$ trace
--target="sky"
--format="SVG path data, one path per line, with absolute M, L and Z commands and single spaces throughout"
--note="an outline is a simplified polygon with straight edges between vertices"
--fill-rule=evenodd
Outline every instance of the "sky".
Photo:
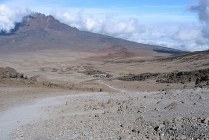
M 16 22 L 20 22 L 23 17 L 32 12 L 38 12 L 53 16 L 64 23 L 82 30 L 108 35 L 133 41 L 143 43 L 166 46 L 167 47 L 189 51 L 197 51 L 209 49 L 209 1 L 207 0 L 133 0 L 61 0 L 63 1 L 55 0 L 0 0 L 0 30 L 8 32 L 14 27 Z

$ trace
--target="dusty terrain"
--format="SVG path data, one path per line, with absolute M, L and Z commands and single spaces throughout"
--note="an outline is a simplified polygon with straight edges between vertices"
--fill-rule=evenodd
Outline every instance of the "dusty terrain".
M 192 54 L 173 56 L 159 56 L 147 57 L 139 54 L 132 57 L 124 57 L 125 54 L 130 55 L 130 53 L 124 53 L 124 50 L 111 48 L 96 52 L 78 51 L 67 49 L 58 49 L 42 50 L 34 52 L 17 52 L 0 54 L 0 139 L 15 139 L 26 140 L 31 139 L 35 140 L 56 139 L 181 139 L 209 139 L 209 104 L 208 73 L 209 63 L 208 65 L 209 52 L 201 52 Z

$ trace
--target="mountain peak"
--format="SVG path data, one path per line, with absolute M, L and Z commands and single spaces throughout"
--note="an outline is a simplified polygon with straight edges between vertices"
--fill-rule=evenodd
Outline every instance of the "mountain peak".
M 36 27 L 43 28 L 47 28 L 54 24 L 60 24 L 60 22 L 53 17 L 51 16 L 46 16 L 43 14 L 38 13 L 34 13 L 30 15 L 23 18 L 23 23 L 24 23 L 28 26 L 33 27 L 31 28 L 35 27 L 38 28 Z
M 104 35 L 93 33 L 83 31 L 79 31 L 78 29 L 71 27 L 59 21 L 52 16 L 47 16 L 43 14 L 37 13 L 33 13 L 23 18 L 21 22 L 16 24 L 15 28 L 9 33 L 0 33 L 0 50 L 8 51 L 15 50 L 15 51 L 22 50 L 29 50 L 27 51 L 34 50 L 46 49 L 57 48 L 55 49 L 68 48 L 85 51 L 92 50 L 104 48 L 109 48 L 113 47 L 113 49 L 122 49 L 119 54 L 123 54 L 122 56 L 128 56 L 133 53 L 126 53 L 130 50 L 135 52 L 138 51 L 141 53 L 143 52 L 147 54 L 148 51 L 150 55 L 161 53 L 165 53 L 169 54 L 173 53 L 179 53 L 174 50 L 165 51 L 166 48 L 158 46 L 149 45 L 132 42 L 112 37 Z M 116 57 L 121 56 L 117 54 Z
M 37 13 L 30 15 L 26 17 L 24 17 L 22 22 L 23 26 L 27 27 L 28 28 L 34 29 L 41 28 L 49 28 L 47 27 L 51 25 L 49 24 L 51 24 L 54 22 L 50 23 L 49 19 L 51 19 L 51 21 L 55 21 L 58 22 L 53 18 L 54 19 L 47 17 L 49 16 L 46 16 L 42 14 L 35 14 Z
M 56 19 L 52 16 L 51 15 L 47 16 L 43 14 L 39 13 L 34 13 L 28 16 L 23 19 L 23 24 L 25 24 L 25 27 L 30 28 L 28 29 L 32 30 L 30 29 L 35 30 L 33 29 L 38 30 L 46 30 L 48 29 L 56 31 L 66 31 L 79 30 L 75 28 L 74 28 L 62 23 Z
M 43 14 L 39 13 L 33 13 L 29 15 L 24 17 L 20 23 L 16 23 L 15 28 L 10 31 L 10 33 L 6 33 L 4 32 L 0 33 L 0 35 L 7 35 L 18 34 L 33 31 L 44 31 L 48 30 L 60 32 L 78 31 L 78 29 L 74 28 L 62 23 L 56 19 L 52 16 L 51 15 L 47 16 Z

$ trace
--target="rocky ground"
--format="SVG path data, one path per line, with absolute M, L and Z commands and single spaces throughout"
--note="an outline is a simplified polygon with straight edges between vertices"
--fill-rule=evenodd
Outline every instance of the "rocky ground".
M 40 53 L 0 55 L 0 62 L 1 66 L 0 71 L 0 140 L 31 140 L 81 139 L 125 139 L 155 140 L 161 139 L 198 140 L 209 139 L 209 111 L 208 64 L 209 53 L 174 56 L 162 58 L 142 58 L 112 59 L 95 61 L 83 60 L 92 57 L 89 52 L 80 52 L 76 53 L 69 51 L 44 51 Z
M 143 81 L 151 79 L 156 80 L 156 82 L 161 83 L 179 83 L 183 84 L 188 83 L 194 83 L 195 87 L 204 87 L 204 86 L 208 87 L 209 85 L 209 69 L 200 69 L 202 70 L 186 71 L 182 71 L 180 72 L 178 71 L 166 73 L 145 73 L 137 75 L 133 74 L 130 74 L 126 76 L 118 77 L 119 80 L 128 81 Z
M 129 92 L 118 89 L 111 93 L 102 92 L 98 93 L 86 93 L 76 92 L 70 95 L 66 95 L 55 98 L 53 97 L 44 99 L 29 105 L 25 105 L 26 110 L 33 110 L 40 109 L 40 114 L 32 119 L 27 120 L 24 116 L 17 117 L 20 126 L 12 131 L 11 136 L 15 139 L 19 139 L 23 140 L 28 139 L 47 139 L 51 140 L 60 139 L 166 139 L 180 139 L 178 140 L 186 139 L 209 139 L 209 112 L 208 108 L 209 104 L 209 89 L 194 89 L 177 90 L 158 92 Z M 4 112 L 0 118 L 1 122 L 4 115 Z M 35 111 L 28 112 L 32 115 Z M 25 125 L 24 122 L 28 122 Z

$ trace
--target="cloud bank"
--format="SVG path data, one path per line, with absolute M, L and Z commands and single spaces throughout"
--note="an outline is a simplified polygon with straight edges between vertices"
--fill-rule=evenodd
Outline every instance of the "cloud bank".
M 198 15 L 200 20 L 204 26 L 203 31 L 204 34 L 207 38 L 209 35 L 209 1 L 207 0 L 199 0 L 199 5 L 197 6 L 193 6 L 191 7 L 191 11 L 196 12 L 197 12 Z
M 139 19 L 135 18 L 131 18 L 124 20 L 119 19 L 113 16 L 109 16 L 101 18 L 95 17 L 91 15 L 87 15 L 85 11 L 71 12 L 73 11 L 55 11 L 51 13 L 51 14 L 62 22 L 77 28 L 81 30 L 108 35 L 141 43 L 164 46 L 177 49 L 189 51 L 197 51 L 204 50 L 208 49 L 208 43 L 206 39 L 202 35 L 201 30 L 201 26 L 192 24 L 188 25 L 176 24 L 170 25 L 162 24 L 148 25 L 144 25 L 140 23 Z
M 207 46 L 207 49 L 209 49 L 209 1 L 207 0 L 199 0 L 199 5 L 195 6 L 193 6 L 189 9 L 192 11 L 197 13 L 200 21 L 202 25 L 201 33 L 201 37 L 203 37 L 198 40 L 197 41 L 198 44 L 203 46 Z
M 139 24 L 138 20 L 134 18 L 130 18 L 125 20 L 120 20 L 116 18 L 111 16 L 107 16 L 102 18 L 98 18 L 94 17 L 91 15 L 86 15 L 84 11 L 74 12 L 76 13 L 68 12 L 61 12 L 58 11 L 50 13 L 53 15 L 53 16 L 62 22 L 74 27 L 75 27 L 81 30 L 87 31 L 104 34 L 122 38 L 126 38 L 131 36 L 135 33 L 139 34 L 143 32 L 144 32 L 143 26 L 140 24 Z
M 0 31 L 3 31 L 8 33 L 12 29 L 14 29 L 15 25 L 15 23 L 17 23 L 21 21 L 23 17 L 31 13 L 30 12 L 30 11 L 26 9 L 22 9 L 16 8 L 17 9 L 12 9 L 4 5 L 0 5 Z

